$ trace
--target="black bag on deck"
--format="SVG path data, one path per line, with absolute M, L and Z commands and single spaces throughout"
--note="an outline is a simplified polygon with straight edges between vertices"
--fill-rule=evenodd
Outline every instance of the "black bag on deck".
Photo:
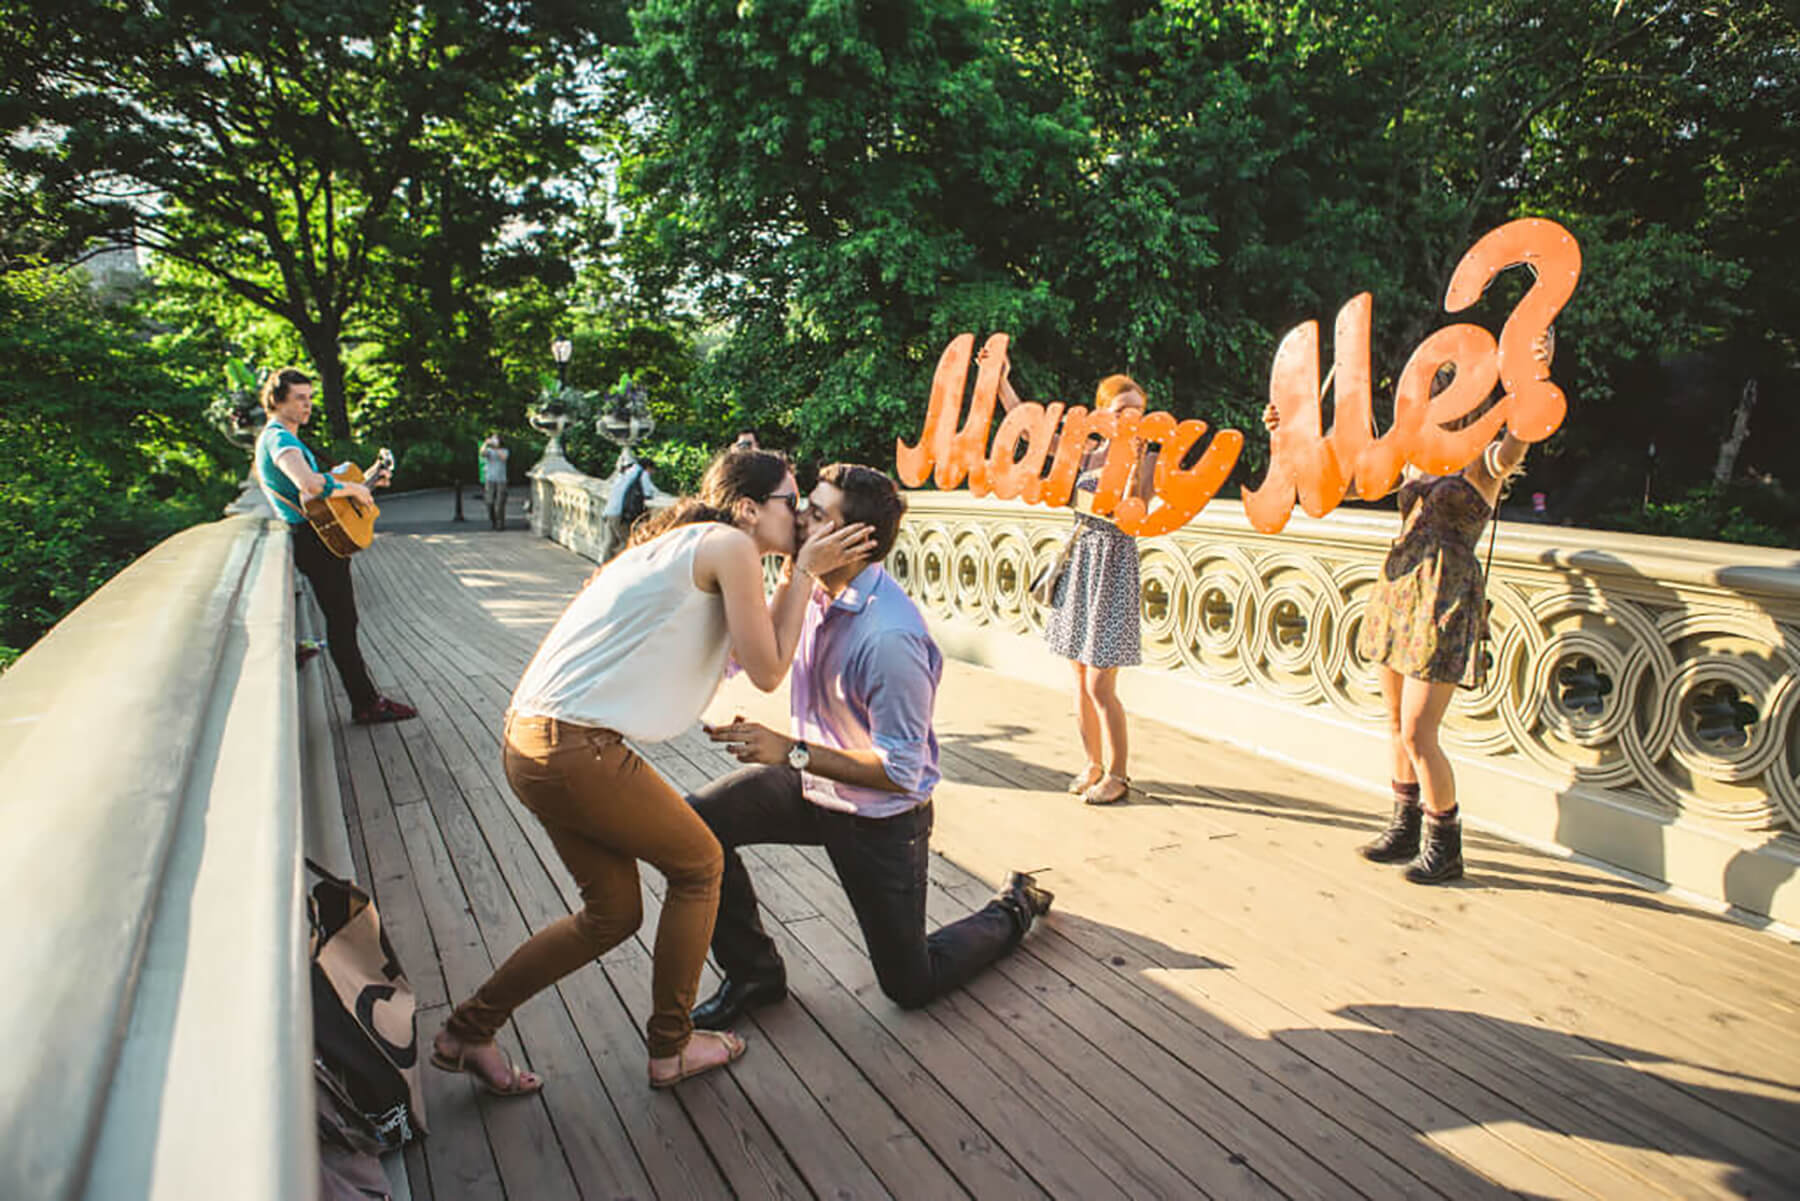
M 387 939 L 372 901 L 361 889 L 307 859 L 307 866 L 320 878 L 310 892 L 309 911 L 312 927 L 312 990 L 316 1067 L 333 1078 L 341 1103 L 382 1148 L 393 1149 L 426 1130 L 414 1026 L 415 996 Z

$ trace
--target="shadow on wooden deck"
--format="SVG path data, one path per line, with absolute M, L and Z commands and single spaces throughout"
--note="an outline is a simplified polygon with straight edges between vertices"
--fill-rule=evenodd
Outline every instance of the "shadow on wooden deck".
M 407 1151 L 416 1196 L 437 1198 L 738 1197 L 1653 1197 L 1795 1196 L 1800 1178 L 1800 957 L 1791 945 L 1595 870 L 1479 834 L 1469 840 L 1470 878 L 1459 887 L 1419 890 L 1350 853 L 1381 821 L 1373 804 L 1339 785 L 1141 720 L 1132 727 L 1140 792 L 1131 804 L 1092 810 L 1061 791 L 1078 758 L 1063 696 L 949 663 L 937 712 L 946 780 L 938 795 L 929 916 L 941 923 L 982 904 L 1009 868 L 1039 869 L 1059 900 L 1019 952 L 963 991 L 918 1012 L 903 1012 L 880 995 L 843 895 L 820 852 L 767 846 L 748 855 L 769 926 L 788 961 L 792 999 L 745 1024 L 751 1052 L 736 1066 L 662 1095 L 646 1088 L 642 1028 L 661 879 L 646 872 L 640 934 L 521 1009 L 501 1041 L 550 1082 L 538 1100 L 493 1100 L 458 1077 L 427 1071 L 432 1135 Z M 567 912 L 577 897 L 541 830 L 513 801 L 500 770 L 499 727 L 507 696 L 533 647 L 592 566 L 529 533 L 450 525 L 445 495 L 389 501 L 381 539 L 356 564 L 366 651 L 378 681 L 421 708 L 419 721 L 370 729 L 347 725 L 337 689 L 340 774 L 355 855 L 421 999 L 421 1038 L 531 931 Z M 676 787 L 691 788 L 735 765 L 696 732 L 644 751 Z M 712 711 L 783 723 L 785 701 L 732 681 Z

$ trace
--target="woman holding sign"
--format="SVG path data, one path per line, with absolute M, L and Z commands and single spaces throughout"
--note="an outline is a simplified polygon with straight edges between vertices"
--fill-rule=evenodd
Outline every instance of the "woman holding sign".
M 1408 465 L 1397 493 L 1402 528 L 1385 558 L 1362 621 L 1357 653 L 1374 664 L 1388 715 L 1394 808 L 1389 827 L 1359 852 L 1374 863 L 1407 862 L 1406 879 L 1421 884 L 1444 883 L 1464 876 L 1460 816 L 1452 767 L 1438 740 L 1442 721 L 1456 690 L 1472 673 L 1486 624 L 1485 572 L 1476 550 L 1508 481 L 1520 472 L 1529 445 L 1508 430 L 1462 471 L 1444 476 L 1427 475 Z M 1281 420 L 1272 403 L 1263 412 L 1263 425 L 1274 432 Z M 1548 364 L 1548 339 L 1537 344 L 1539 359 Z
M 1054 588 L 1045 636 L 1051 650 L 1072 662 L 1075 680 L 1075 709 L 1087 766 L 1068 786 L 1088 804 L 1113 804 L 1129 796 L 1127 716 L 1116 690 L 1118 668 L 1141 663 L 1139 555 L 1136 540 L 1105 518 L 1081 512 L 1078 504 L 1067 550 L 1067 566 Z M 1118 412 L 1145 409 L 1144 392 L 1128 375 L 1116 374 L 1100 381 L 1094 409 Z M 1154 479 L 1155 452 L 1146 450 L 1140 455 L 1125 486 L 1126 494 L 1149 500 Z M 1076 492 L 1094 493 L 1108 449 L 1104 442 L 1084 458 Z

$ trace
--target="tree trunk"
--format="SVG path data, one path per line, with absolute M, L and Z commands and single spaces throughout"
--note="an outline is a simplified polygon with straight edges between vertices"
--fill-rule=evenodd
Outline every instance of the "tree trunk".
M 350 441 L 344 366 L 337 322 L 322 323 L 302 325 L 300 331 L 310 357 L 320 376 L 319 403 L 324 410 L 326 439 L 332 446 L 347 447 Z
M 1746 381 L 1736 408 L 1733 422 L 1729 433 L 1721 442 L 1713 476 L 1714 487 L 1722 490 L 1730 481 L 1735 471 L 1735 465 L 1743 445 L 1747 439 L 1750 415 L 1758 396 L 1758 381 L 1753 378 Z

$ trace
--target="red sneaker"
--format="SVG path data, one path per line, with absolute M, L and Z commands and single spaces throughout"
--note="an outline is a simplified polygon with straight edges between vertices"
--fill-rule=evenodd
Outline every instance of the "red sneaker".
M 407 720 L 417 716 L 417 710 L 409 705 L 383 697 L 367 708 L 355 711 L 352 719 L 358 724 L 377 724 Z

